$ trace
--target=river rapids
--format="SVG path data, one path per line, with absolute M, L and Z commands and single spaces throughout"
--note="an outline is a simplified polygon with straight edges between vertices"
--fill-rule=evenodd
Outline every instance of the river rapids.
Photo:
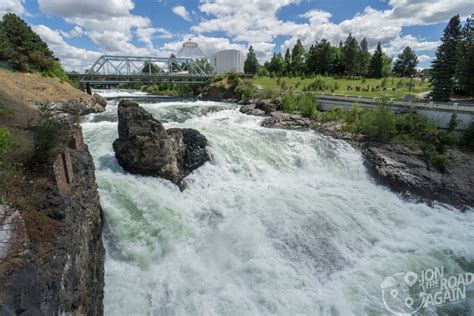
M 262 118 L 240 114 L 235 104 L 162 98 L 152 101 L 141 100 L 140 104 L 167 127 L 194 127 L 208 138 L 211 160 L 186 178 L 187 188 L 182 192 L 167 180 L 128 174 L 117 164 L 111 144 L 117 137 L 117 99 L 110 100 L 105 113 L 90 115 L 82 125 L 86 142 L 95 161 L 97 181 L 106 222 L 104 241 L 106 245 L 104 309 L 106 315 L 390 315 L 390 310 L 404 310 L 406 301 L 388 303 L 381 285 L 385 278 L 398 273 L 443 267 L 445 274 L 456 275 L 474 271 L 474 211 L 462 213 L 443 204 L 428 205 L 404 200 L 384 186 L 376 184 L 367 171 L 360 153 L 345 142 L 311 132 L 289 131 L 259 127 Z M 466 285 L 466 297 L 450 303 L 436 304 L 419 308 L 417 313 L 427 315 L 448 314 L 457 315 L 474 315 L 474 284 Z M 106 97 L 136 97 L 144 94 L 117 90 L 99 91 Z M 410 307 L 415 310 L 418 299 Z

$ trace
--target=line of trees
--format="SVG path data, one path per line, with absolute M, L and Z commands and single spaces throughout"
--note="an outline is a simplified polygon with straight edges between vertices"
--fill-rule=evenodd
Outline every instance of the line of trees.
M 454 93 L 470 96 L 474 96 L 474 22 L 470 17 L 462 27 L 459 15 L 452 17 L 444 31 L 441 39 L 441 43 L 436 52 L 436 56 L 432 63 L 431 78 L 432 91 L 431 95 L 434 101 L 449 101 Z
M 337 46 L 332 45 L 328 40 L 324 39 L 318 41 L 307 49 L 303 45 L 299 38 L 291 51 L 288 47 L 284 55 L 280 53 L 274 53 L 271 59 L 264 64 L 263 67 L 259 67 L 253 47 L 250 48 L 244 68 L 245 73 L 254 74 L 258 72 L 276 76 L 290 76 L 313 75 L 317 74 L 326 75 L 346 76 L 348 77 L 359 76 L 377 78 L 385 77 L 390 75 L 392 71 L 392 59 L 383 52 L 382 45 L 379 41 L 376 49 L 372 55 L 369 50 L 367 38 L 363 38 L 360 43 L 350 33 L 344 43 L 342 42 Z M 411 48 L 407 47 L 404 52 L 398 56 L 394 70 L 395 75 L 406 76 L 404 75 L 415 73 L 418 62 L 416 55 Z

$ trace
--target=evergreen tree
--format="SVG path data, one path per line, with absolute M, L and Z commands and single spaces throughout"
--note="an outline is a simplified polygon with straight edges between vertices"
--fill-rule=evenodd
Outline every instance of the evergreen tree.
M 255 52 L 252 45 L 249 47 L 249 51 L 247 55 L 247 58 L 244 63 L 244 72 L 247 74 L 256 74 L 258 69 L 258 60 L 257 60 Z
M 379 42 L 375 51 L 371 59 L 369 70 L 369 76 L 373 78 L 380 78 L 383 76 L 384 60 L 384 54 L 382 50 L 381 43 Z
M 358 48 L 358 44 L 356 39 L 350 34 L 347 38 L 343 47 L 343 59 L 345 72 L 350 78 L 356 71 L 356 64 Z
M 458 70 L 459 84 L 460 92 L 466 95 L 474 96 L 474 19 L 468 18 L 462 30 L 462 40 L 460 46 L 460 54 Z
M 285 53 L 284 62 L 284 70 L 285 74 L 289 74 L 289 73 L 291 70 L 291 54 L 289 49 L 288 47 Z
M 416 67 L 418 63 L 418 59 L 416 54 L 408 45 L 398 56 L 394 64 L 393 69 L 393 73 L 401 77 L 408 77 L 416 74 Z
M 268 71 L 275 74 L 279 75 L 279 76 L 283 74 L 285 64 L 282 56 L 281 53 L 274 53 L 270 61 L 267 66 Z
M 305 65 L 304 64 L 304 56 L 305 52 L 304 47 L 300 39 L 298 39 L 292 50 L 291 57 L 291 68 L 292 72 L 296 74 L 300 74 L 303 73 Z
M 333 74 L 333 66 L 336 56 L 335 48 L 331 46 L 331 44 L 326 39 L 322 39 L 321 42 L 316 42 L 316 44 L 312 45 L 308 53 L 307 63 L 307 67 L 308 73 L 321 74 Z
M 368 43 L 365 37 L 363 39 L 360 44 L 358 51 L 357 58 L 357 74 L 363 76 L 367 76 L 370 62 L 371 55 L 368 49 Z
M 59 66 L 55 59 L 53 54 L 49 49 L 46 43 L 42 41 L 38 34 L 35 33 L 23 20 L 13 13 L 6 13 L 0 23 L 0 28 L 2 31 L 2 44 L 0 44 L 0 58 L 7 61 L 16 71 L 55 71 Z
M 452 17 L 444 31 L 441 40 L 442 44 L 437 49 L 435 58 L 432 63 L 432 76 L 431 80 L 432 90 L 431 95 L 435 101 L 441 101 L 448 102 L 453 93 L 455 85 L 455 76 L 458 56 L 460 46 L 461 30 L 461 25 L 459 15 Z

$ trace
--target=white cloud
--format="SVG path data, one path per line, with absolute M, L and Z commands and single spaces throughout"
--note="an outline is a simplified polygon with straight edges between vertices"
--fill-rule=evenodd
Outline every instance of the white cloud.
M 40 10 L 47 14 L 54 16 L 60 16 L 65 18 L 86 17 L 110 17 L 125 16 L 129 15 L 129 11 L 133 9 L 135 4 L 130 0 L 79 0 L 81 1 L 73 0 L 38 0 Z
M 81 27 L 76 25 L 71 31 L 67 32 L 60 30 L 61 35 L 64 37 L 69 38 L 73 38 L 80 37 L 84 35 L 84 31 Z
M 418 60 L 420 63 L 432 61 L 433 59 L 434 58 L 427 55 L 420 55 L 419 57 L 418 55 Z
M 101 53 L 75 47 L 66 43 L 60 33 L 60 32 L 53 30 L 44 25 L 37 25 L 32 27 L 35 32 L 39 34 L 42 39 L 47 43 L 49 47 L 60 60 L 67 70 L 72 70 L 85 71 L 89 67 L 100 57 Z
M 25 8 L 24 7 L 24 0 L 1 0 L 0 3 L 0 17 L 1 17 L 6 13 L 14 13 L 19 15 L 23 15 L 27 13 Z
M 66 22 L 75 26 L 72 32 L 62 33 L 67 38 L 83 35 L 89 37 L 94 43 L 98 45 L 100 51 L 107 54 L 138 55 L 156 55 L 157 51 L 153 45 L 154 38 L 171 38 L 172 34 L 161 28 L 154 28 L 149 18 L 132 14 L 130 11 L 134 8 L 134 4 L 132 0 L 83 0 L 79 1 L 73 0 L 38 0 L 40 9 L 47 14 L 64 18 Z M 141 47 L 134 44 L 135 38 L 146 46 Z
M 173 7 L 172 11 L 176 14 L 182 18 L 187 21 L 191 21 L 192 20 L 191 17 L 189 13 L 184 6 L 176 6 L 174 7 Z

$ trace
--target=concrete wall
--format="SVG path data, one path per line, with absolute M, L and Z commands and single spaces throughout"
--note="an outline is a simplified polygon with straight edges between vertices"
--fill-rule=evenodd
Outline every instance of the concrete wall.
M 425 102 L 415 102 L 394 101 L 389 102 L 394 112 L 416 111 L 419 114 L 435 122 L 441 128 L 447 128 L 454 112 L 456 113 L 458 123 L 457 130 L 465 130 L 474 120 L 474 106 L 460 106 L 456 104 Z M 363 107 L 368 108 L 372 108 L 376 106 L 378 101 L 371 98 L 364 98 L 328 95 L 318 95 L 318 103 L 320 108 L 325 111 L 328 111 L 338 106 L 341 106 L 348 111 L 353 104 L 357 104 Z

